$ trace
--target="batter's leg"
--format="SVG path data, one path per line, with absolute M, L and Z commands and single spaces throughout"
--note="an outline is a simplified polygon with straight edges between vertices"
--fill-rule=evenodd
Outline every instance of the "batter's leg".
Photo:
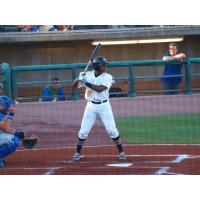
M 116 146 L 119 152 L 119 158 L 124 160 L 126 159 L 122 144 L 119 134 L 118 130 L 117 130 L 114 118 L 111 107 L 112 106 L 108 105 L 98 113 L 105 127 L 105 128 L 109 135 L 112 139 Z
M 73 160 L 78 160 L 80 159 L 81 151 L 82 147 L 90 132 L 95 122 L 96 118 L 96 113 L 93 107 L 93 106 L 88 104 L 86 107 L 83 117 L 80 130 L 79 130 L 77 142 L 77 148 L 76 152 L 73 156 Z

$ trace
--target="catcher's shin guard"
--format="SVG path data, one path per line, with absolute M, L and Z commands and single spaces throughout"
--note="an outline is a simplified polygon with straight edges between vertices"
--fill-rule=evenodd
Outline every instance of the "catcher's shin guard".
M 16 137 L 13 135 L 5 133 L 1 133 L 0 136 L 0 159 L 1 159 L 7 156 L 16 151 L 17 148 L 20 144 L 20 140 Z

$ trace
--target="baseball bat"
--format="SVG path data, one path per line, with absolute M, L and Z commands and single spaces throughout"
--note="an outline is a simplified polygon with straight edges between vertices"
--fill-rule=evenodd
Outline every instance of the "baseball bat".
M 87 65 L 84 70 L 85 73 L 88 69 L 90 65 L 90 64 L 95 56 L 96 56 L 99 51 L 101 47 L 101 43 L 97 43 L 99 44 L 97 45 L 92 53 L 88 63 L 87 64 Z

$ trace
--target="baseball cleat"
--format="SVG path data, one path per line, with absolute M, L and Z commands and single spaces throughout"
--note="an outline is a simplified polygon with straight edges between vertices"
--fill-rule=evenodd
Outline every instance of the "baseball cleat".
M 73 160 L 76 161 L 80 160 L 80 155 L 81 157 L 80 153 L 76 152 L 73 156 Z
M 119 155 L 119 159 L 122 160 L 126 160 L 126 156 L 124 152 L 120 152 Z

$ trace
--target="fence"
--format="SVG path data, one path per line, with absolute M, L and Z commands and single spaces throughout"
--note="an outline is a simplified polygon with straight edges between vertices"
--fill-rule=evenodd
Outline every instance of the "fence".
M 18 88 L 23 85 L 28 87 L 35 85 L 41 85 L 49 83 L 49 81 L 19 81 L 19 77 L 20 73 L 25 72 L 31 72 L 31 73 L 35 72 L 39 73 L 49 71 L 47 70 L 53 71 L 57 71 L 62 70 L 67 71 L 68 78 L 60 82 L 71 86 L 72 81 L 78 76 L 79 71 L 85 67 L 87 63 L 58 64 L 60 65 L 48 65 L 26 66 L 15 66 L 10 68 L 8 64 L 3 63 L 0 67 L 2 72 L 1 75 L 3 77 L 2 81 L 5 92 L 8 96 L 14 99 L 18 99 L 22 98 L 18 94 Z M 148 60 L 139 61 L 127 61 L 109 62 L 108 69 L 120 68 L 124 68 L 128 69 L 128 73 L 127 77 L 119 77 L 115 79 L 116 82 L 121 81 L 126 81 L 128 85 L 128 96 L 133 97 L 137 95 L 136 92 L 142 92 L 140 91 L 136 91 L 135 85 L 135 81 L 138 80 L 154 79 L 159 80 L 161 79 L 162 75 L 155 75 L 139 76 L 136 72 L 136 68 L 147 67 L 151 66 L 154 67 L 159 67 L 164 65 L 167 63 L 179 63 L 176 61 Z M 200 63 L 200 58 L 188 58 L 181 64 L 184 64 L 184 74 L 181 76 L 184 78 L 185 82 L 184 88 L 182 89 L 185 94 L 189 94 L 195 91 L 200 91 L 200 86 L 194 87 L 192 85 L 192 79 L 196 79 L 199 80 L 200 74 L 197 70 L 192 71 L 192 65 Z M 78 95 L 79 95 L 77 90 L 72 90 L 71 94 L 71 98 L 74 100 L 78 99 Z M 161 90 L 153 90 L 147 92 L 164 92 Z

